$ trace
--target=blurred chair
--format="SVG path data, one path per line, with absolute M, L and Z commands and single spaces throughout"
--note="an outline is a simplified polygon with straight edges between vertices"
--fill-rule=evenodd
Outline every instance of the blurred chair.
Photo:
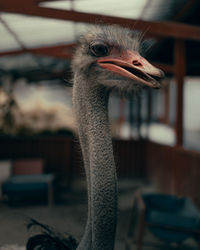
M 154 193 L 146 194 L 140 194 L 138 193 L 135 197 L 133 206 L 126 244 L 126 250 L 136 249 L 141 250 L 145 245 L 145 248 L 150 247 L 156 248 L 164 250 L 165 249 L 200 249 L 200 212 L 195 206 L 190 199 L 185 197 L 179 198 L 175 196 L 171 195 L 158 194 Z M 159 241 L 153 241 L 147 241 L 145 236 L 147 231 L 152 233 Z M 188 239 L 192 238 L 197 242 L 196 247 L 192 247 L 185 244 L 184 245 L 184 241 Z
M 3 195 L 7 197 L 8 201 L 12 204 L 19 200 L 24 200 L 31 201 L 38 200 L 38 198 L 47 200 L 49 205 L 53 204 L 53 184 L 54 178 L 53 174 L 44 174 L 44 161 L 41 159 L 22 159 L 13 161 L 12 168 L 12 176 L 7 179 L 2 185 L 2 191 Z

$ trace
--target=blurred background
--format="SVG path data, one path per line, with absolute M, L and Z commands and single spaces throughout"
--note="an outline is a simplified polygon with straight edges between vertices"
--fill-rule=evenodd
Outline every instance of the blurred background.
M 80 148 L 77 138 L 72 108 L 71 91 L 71 76 L 70 63 L 78 38 L 93 25 L 100 23 L 115 24 L 144 32 L 143 51 L 147 59 L 165 72 L 166 76 L 162 83 L 163 87 L 159 90 L 144 89 L 143 93 L 124 99 L 114 92 L 110 98 L 109 111 L 119 183 L 120 207 L 119 227 L 117 237 L 117 249 L 123 249 L 129 222 L 129 217 L 136 190 L 150 190 L 166 194 L 189 197 L 196 205 L 200 207 L 200 110 L 200 19 L 199 14 L 200 2 L 196 0 L 129 0 L 125 1 L 115 0 L 48 0 L 17 0 L 0 1 L 0 195 L 0 245 L 13 243 L 24 245 L 27 237 L 24 221 L 29 217 L 33 217 L 58 229 L 75 235 L 77 239 L 81 237 L 86 219 L 87 201 L 84 170 Z

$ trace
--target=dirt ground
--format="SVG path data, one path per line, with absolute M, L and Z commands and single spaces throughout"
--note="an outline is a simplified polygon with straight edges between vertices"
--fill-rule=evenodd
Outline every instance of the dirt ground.
M 87 199 L 85 187 L 85 183 L 81 182 L 75 182 L 71 191 L 63 194 L 62 202 L 58 202 L 52 206 L 37 204 L 28 205 L 26 204 L 19 204 L 16 206 L 9 206 L 2 201 L 0 203 L 0 250 L 25 250 L 25 245 L 28 237 L 36 231 L 27 232 L 26 225 L 30 218 L 33 218 L 44 224 L 46 224 L 53 228 L 58 232 L 65 232 L 70 235 L 71 235 L 79 242 L 80 239 L 83 233 L 86 221 L 87 209 Z M 119 183 L 119 211 L 116 237 L 115 250 L 128 250 L 125 246 L 125 242 L 127 238 L 128 227 L 130 221 L 131 209 L 133 204 L 134 194 L 137 190 L 154 190 L 152 186 L 146 185 L 143 181 L 129 180 L 121 180 Z M 144 246 L 143 250 L 152 250 L 157 249 L 168 250 L 168 248 L 157 248 L 151 247 L 145 248 Z M 186 248 L 182 245 L 178 250 L 191 249 L 198 249 L 196 248 Z M 151 234 L 146 236 L 151 240 L 155 241 L 154 237 Z M 171 249 L 177 249 L 176 247 Z M 135 248 L 130 248 L 135 250 Z
M 28 205 L 26 204 L 14 206 L 9 206 L 2 201 L 0 204 L 0 249 L 3 250 L 3 246 L 7 244 L 17 244 L 20 246 L 25 246 L 27 239 L 31 233 L 27 232 L 26 225 L 30 217 L 33 218 L 56 229 L 59 232 L 65 232 L 75 237 L 79 241 L 83 233 L 87 214 L 87 199 L 86 195 L 85 184 L 81 182 L 75 182 L 71 191 L 64 194 L 63 202 L 61 202 L 52 206 L 37 204 Z M 134 191 L 141 185 L 138 181 L 135 182 L 131 180 L 120 181 L 119 188 L 119 211 L 116 244 L 115 250 L 120 250 L 124 249 L 124 241 L 127 233 L 131 207 L 133 202 Z

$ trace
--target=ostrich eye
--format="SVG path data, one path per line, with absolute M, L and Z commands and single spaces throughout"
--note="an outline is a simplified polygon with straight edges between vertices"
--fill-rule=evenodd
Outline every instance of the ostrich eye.
M 107 45 L 101 42 L 95 42 L 90 45 L 90 50 L 93 55 L 97 57 L 106 56 L 108 55 L 109 51 L 109 50 Z

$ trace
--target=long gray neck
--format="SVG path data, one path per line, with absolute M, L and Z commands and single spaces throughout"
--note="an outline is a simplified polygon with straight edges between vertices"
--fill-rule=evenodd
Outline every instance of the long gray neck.
M 113 155 L 112 143 L 111 138 L 108 119 L 108 95 L 103 87 L 94 87 L 85 81 L 80 82 L 75 75 L 75 80 L 73 90 L 73 106 L 76 117 L 79 136 L 84 160 L 84 164 L 87 178 L 88 192 L 88 219 L 84 235 L 78 247 L 78 250 L 110 250 L 114 249 L 117 215 L 117 188 L 116 173 Z

